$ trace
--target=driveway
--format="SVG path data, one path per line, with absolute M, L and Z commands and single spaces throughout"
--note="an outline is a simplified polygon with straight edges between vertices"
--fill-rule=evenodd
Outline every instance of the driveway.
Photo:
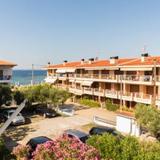
M 106 111 L 105 109 L 97 108 L 88 108 L 90 109 L 86 109 L 78 110 L 76 111 L 74 116 L 70 117 L 57 117 L 49 119 L 40 119 L 36 121 L 35 120 L 30 124 L 21 126 L 13 127 L 9 128 L 6 132 L 6 135 L 10 137 L 12 140 L 18 142 L 16 143 L 24 144 L 31 138 L 38 136 L 45 136 L 49 137 L 53 139 L 62 133 L 63 133 L 64 130 L 74 128 L 79 128 L 79 127 L 93 122 L 93 116 L 99 116 L 99 117 L 107 119 L 107 120 L 116 121 L 116 114 L 112 112 Z

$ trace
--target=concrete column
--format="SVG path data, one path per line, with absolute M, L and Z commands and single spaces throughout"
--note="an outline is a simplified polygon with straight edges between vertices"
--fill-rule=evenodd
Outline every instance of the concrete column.
M 158 95 L 160 98 L 160 85 L 158 85 Z
M 99 70 L 99 79 L 103 78 L 102 77 L 102 72 L 103 71 Z

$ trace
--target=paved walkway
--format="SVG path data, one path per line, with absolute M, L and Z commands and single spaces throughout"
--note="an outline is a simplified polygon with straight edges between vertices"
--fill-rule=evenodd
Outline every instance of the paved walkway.
M 49 119 L 45 119 L 35 122 L 32 123 L 28 125 L 20 126 L 15 129 L 15 127 L 12 131 L 13 133 L 15 132 L 14 136 L 17 135 L 17 139 L 14 139 L 19 143 L 24 144 L 31 138 L 38 136 L 46 136 L 54 139 L 57 136 L 62 133 L 63 133 L 64 130 L 73 128 L 77 128 L 83 125 L 93 122 L 93 116 L 99 116 L 99 117 L 107 119 L 107 120 L 116 121 L 116 114 L 112 112 L 109 112 L 104 109 L 96 108 L 92 108 L 88 109 L 85 109 L 76 111 L 74 116 L 72 117 L 58 117 Z M 12 135 L 9 136 L 12 138 Z

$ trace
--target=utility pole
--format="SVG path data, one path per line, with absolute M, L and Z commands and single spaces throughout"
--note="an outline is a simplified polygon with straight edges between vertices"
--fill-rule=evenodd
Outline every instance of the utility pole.
M 155 108 L 156 104 L 156 77 L 157 79 L 156 74 L 156 58 L 152 61 L 154 61 L 153 74 L 153 93 L 152 104 Z
M 35 84 L 34 83 L 34 64 L 32 64 L 32 74 L 31 85 Z
M 122 100 L 123 88 L 122 77 L 123 79 L 122 75 L 123 76 L 122 74 L 119 75 L 120 85 L 120 109 L 122 112 Z

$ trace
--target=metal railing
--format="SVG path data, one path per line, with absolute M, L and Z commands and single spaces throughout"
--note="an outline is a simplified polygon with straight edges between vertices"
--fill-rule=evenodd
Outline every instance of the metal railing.
M 152 76 L 148 75 L 141 76 L 135 75 L 122 75 L 122 80 L 131 81 L 137 81 L 150 82 L 152 81 Z
M 134 93 L 134 97 L 136 98 L 145 99 L 150 99 L 151 100 L 152 99 L 152 95 L 148 94 L 140 93 Z

